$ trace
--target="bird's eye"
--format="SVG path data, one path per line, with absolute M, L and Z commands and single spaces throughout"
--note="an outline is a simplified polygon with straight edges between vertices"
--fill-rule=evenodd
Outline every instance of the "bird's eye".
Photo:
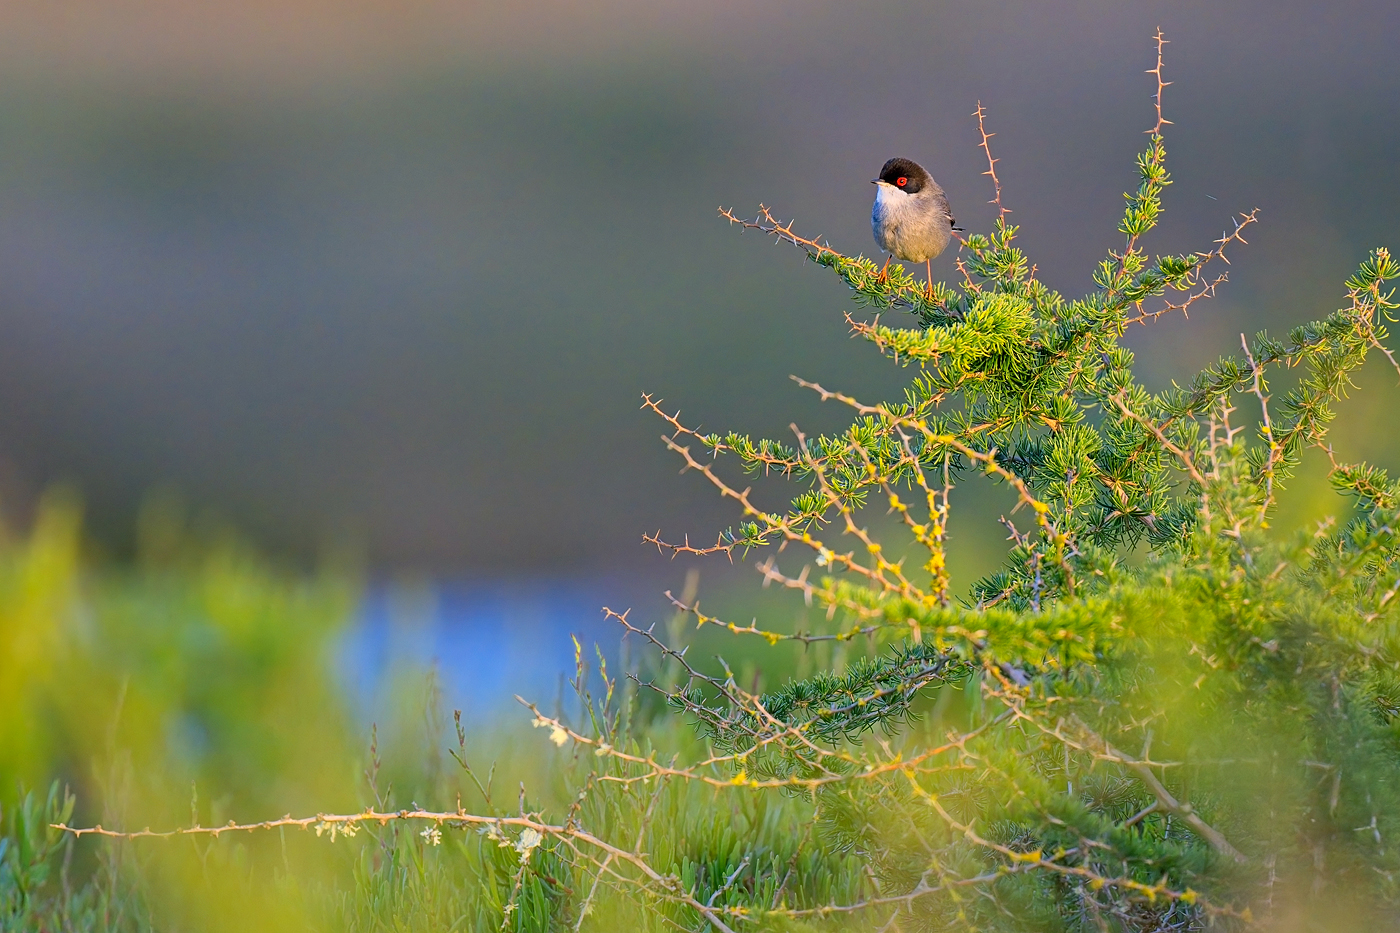
M 906 185 L 908 180 L 907 177 L 899 177 L 896 182 L 898 186 L 902 187 Z

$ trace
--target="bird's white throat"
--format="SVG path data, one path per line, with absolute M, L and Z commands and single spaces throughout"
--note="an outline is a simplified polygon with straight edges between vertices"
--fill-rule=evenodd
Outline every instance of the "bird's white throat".
M 904 202 L 911 197 L 908 193 L 886 182 L 877 183 L 876 201 L 884 207 L 891 207 Z
M 878 183 L 875 201 L 875 211 L 884 222 L 899 222 L 910 215 L 909 212 L 916 209 L 915 196 L 887 183 Z

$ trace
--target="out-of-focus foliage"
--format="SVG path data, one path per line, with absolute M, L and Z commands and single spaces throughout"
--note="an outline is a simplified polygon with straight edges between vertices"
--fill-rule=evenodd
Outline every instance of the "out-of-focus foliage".
M 231 806 L 241 809 L 346 799 L 348 775 L 331 778 L 326 760 L 350 764 L 347 706 L 327 660 L 359 597 L 351 578 L 331 572 L 307 579 L 279 572 L 233 540 L 200 541 L 183 533 L 165 508 L 153 507 L 143 518 L 144 558 L 138 570 L 82 568 L 79 510 L 71 496 L 55 495 L 44 501 L 29 539 L 9 542 L 0 555 L 0 683 L 5 694 L 0 719 L 0 787 L 44 784 L 56 771 L 66 772 L 86 792 L 106 780 L 132 781 L 123 804 L 128 819 L 192 815 L 186 802 L 176 811 L 159 801 L 188 798 L 192 781 L 200 790 L 199 817 L 216 819 Z M 287 775 L 305 776 L 288 785 Z
M 228 878 L 212 870 L 226 855 L 182 851 L 174 858 L 119 849 L 75 856 L 43 826 L 71 819 L 77 792 L 77 819 L 127 825 L 224 822 L 230 814 L 355 802 L 359 751 L 342 685 L 336 683 L 330 654 L 359 597 L 352 576 L 334 571 L 307 577 L 278 572 L 232 539 L 199 540 L 157 499 L 142 518 L 143 558 L 139 568 L 105 567 L 83 559 L 78 503 L 60 492 L 45 498 L 28 538 L 10 538 L 0 550 L 0 808 L 6 819 L 5 857 L 0 875 L 0 924 L 12 928 L 144 929 L 145 902 L 154 897 L 172 910 L 202 914 L 203 908 L 179 907 L 191 877 Z M 237 894 L 243 920 L 228 927 L 239 929 L 267 898 L 254 886 Z M 70 790 L 51 789 L 45 802 L 23 788 L 46 787 L 60 775 Z

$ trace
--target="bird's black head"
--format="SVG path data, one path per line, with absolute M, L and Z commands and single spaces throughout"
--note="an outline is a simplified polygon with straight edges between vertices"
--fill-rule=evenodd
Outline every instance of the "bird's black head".
M 909 159 L 901 158 L 892 158 L 884 164 L 877 181 L 883 181 L 909 194 L 916 194 L 932 181 L 931 176 L 923 167 Z

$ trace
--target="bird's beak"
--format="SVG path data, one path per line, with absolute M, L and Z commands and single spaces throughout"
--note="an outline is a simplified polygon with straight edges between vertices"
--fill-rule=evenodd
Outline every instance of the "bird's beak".
M 870 183 L 875 184 L 879 185 L 880 179 L 876 178 L 877 179 L 872 179 Z

